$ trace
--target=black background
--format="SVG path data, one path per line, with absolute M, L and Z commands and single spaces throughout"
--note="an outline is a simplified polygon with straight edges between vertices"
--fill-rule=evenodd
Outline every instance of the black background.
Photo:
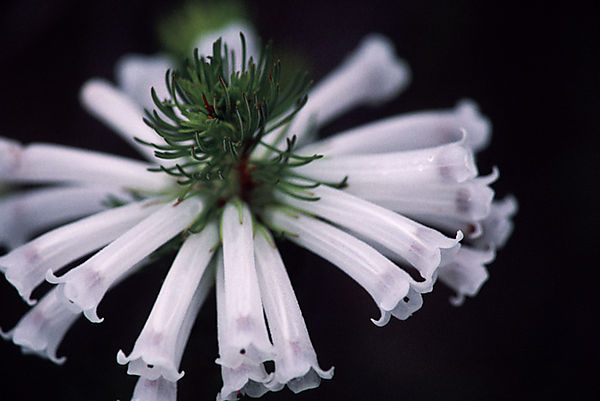
M 456 309 L 447 302 L 451 292 L 441 285 L 425 299 L 424 307 L 406 322 L 394 321 L 384 328 L 374 327 L 368 319 L 378 314 L 370 298 L 349 278 L 318 258 L 289 244 L 280 245 L 322 367 L 336 366 L 335 378 L 314 390 L 295 395 L 287 390 L 265 395 L 264 400 L 514 400 L 585 399 L 597 385 L 598 337 L 593 328 L 598 317 L 594 276 L 598 267 L 597 214 L 599 77 L 598 28 L 599 7 L 571 2 L 559 8 L 544 2 L 490 2 L 472 1 L 350 1 L 337 4 L 324 1 L 257 1 L 247 2 L 262 36 L 296 49 L 312 61 L 315 80 L 331 69 L 370 31 L 387 34 L 414 71 L 411 87 L 398 98 L 380 109 L 358 109 L 328 126 L 325 135 L 392 114 L 425 109 L 453 107 L 463 97 L 475 99 L 493 124 L 493 143 L 478 158 L 483 173 L 498 165 L 502 176 L 494 186 L 500 197 L 513 192 L 521 204 L 512 238 L 490 267 L 490 278 L 478 296 Z M 21 140 L 56 142 L 135 157 L 135 153 L 83 110 L 78 102 L 78 90 L 85 80 L 95 76 L 113 79 L 114 62 L 125 53 L 155 53 L 158 49 L 153 25 L 178 2 L 136 1 L 81 2 L 74 0 L 34 1 L 4 2 L 0 18 L 0 135 Z M 0 399 L 5 400 L 128 400 L 135 382 L 114 359 L 119 348 L 129 352 L 145 319 L 169 264 L 165 263 L 142 271 L 104 299 L 98 312 L 107 319 L 99 326 L 81 319 L 68 334 L 58 354 L 69 356 L 64 367 L 30 356 L 24 356 L 11 343 L 0 343 Z M 179 401 L 213 399 L 220 387 L 220 368 L 213 362 L 217 354 L 215 304 L 211 296 L 199 316 L 181 366 L 187 373 L 179 383 Z M 0 283 L 0 326 L 8 330 L 27 308 L 3 279 Z

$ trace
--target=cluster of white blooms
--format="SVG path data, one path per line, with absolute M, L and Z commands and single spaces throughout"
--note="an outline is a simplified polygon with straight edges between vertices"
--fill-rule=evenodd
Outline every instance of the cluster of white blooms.
M 154 108 L 148 90 L 154 86 L 160 99 L 168 97 L 163 74 L 174 62 L 167 57 L 128 56 L 118 65 L 117 86 L 103 80 L 93 79 L 82 88 L 82 101 L 87 109 L 147 156 L 147 162 L 49 144 L 23 144 L 0 137 L 0 185 L 43 184 L 43 186 L 0 198 L 0 240 L 10 251 L 0 258 L 0 270 L 32 308 L 5 337 L 28 351 L 62 364 L 55 352 L 69 328 L 82 313 L 92 322 L 102 322 L 95 311 L 107 292 L 147 262 L 148 256 L 172 239 L 182 235 L 183 240 L 147 320 L 130 354 L 119 351 L 116 360 L 139 378 L 132 400 L 175 400 L 181 358 L 198 311 L 214 284 L 217 301 L 219 358 L 224 384 L 216 399 L 231 400 L 244 393 L 254 397 L 286 387 L 296 392 L 318 386 L 322 378 L 331 379 L 334 369 L 321 369 L 285 268 L 271 233 L 275 232 L 323 257 L 349 275 L 373 298 L 382 315 L 373 323 L 384 326 L 392 316 L 404 320 L 422 306 L 422 294 L 430 292 L 438 278 L 457 293 L 455 303 L 475 294 L 487 277 L 486 267 L 509 235 L 516 202 L 511 198 L 496 202 L 490 185 L 499 173 L 479 177 L 473 154 L 489 142 L 490 126 L 471 101 L 461 101 L 454 109 L 403 115 L 362 126 L 310 144 L 307 136 L 352 107 L 381 103 L 395 96 L 409 81 L 408 70 L 386 38 L 371 34 L 344 63 L 310 91 L 307 104 L 285 128 L 278 129 L 264 138 L 272 147 L 257 147 L 249 161 L 271 154 L 295 134 L 301 155 L 325 155 L 309 163 L 291 168 L 293 190 L 274 190 L 272 204 L 259 209 L 239 198 L 226 199 L 215 218 L 208 220 L 200 232 L 188 233 L 188 229 L 214 200 L 201 194 L 178 198 L 180 188 L 175 177 L 146 170 L 158 162 L 154 150 L 135 141 L 134 137 L 150 143 L 164 143 L 142 120 L 143 108 Z M 246 33 L 248 54 L 257 53 L 250 28 L 233 24 L 218 34 L 208 35 L 198 46 L 201 54 L 209 54 L 215 35 L 232 44 L 237 43 L 240 29 Z M 57 285 L 36 303 L 31 297 L 32 291 L 46 280 Z M 58 277 L 57 270 L 93 252 L 92 257 Z M 110 208 L 104 202 L 109 195 L 119 199 L 122 205 Z M 31 235 L 59 224 L 65 224 L 27 242 Z M 274 361 L 274 371 L 268 373 L 265 362 Z M 344 186 L 324 184 L 344 182 Z

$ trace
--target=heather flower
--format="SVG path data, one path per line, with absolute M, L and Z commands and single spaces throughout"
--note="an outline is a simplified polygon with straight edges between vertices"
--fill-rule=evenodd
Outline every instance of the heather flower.
M 55 354 L 67 330 L 82 313 L 90 322 L 102 322 L 96 311 L 106 292 L 147 263 L 150 257 L 175 249 L 176 256 L 131 353 L 120 350 L 116 360 L 139 378 L 132 400 L 176 400 L 176 382 L 185 376 L 179 365 L 195 319 L 212 286 L 216 287 L 219 352 L 216 361 L 220 366 L 224 384 L 216 399 L 230 400 L 244 394 L 255 397 L 287 387 L 295 392 L 317 387 L 322 379 L 332 379 L 333 369 L 322 369 L 273 235 L 286 238 L 323 257 L 351 277 L 370 295 L 381 314 L 372 322 L 381 327 L 392 318 L 405 319 L 418 310 L 438 279 L 457 292 L 454 304 L 476 294 L 488 275 L 485 267 L 508 237 L 516 204 L 513 198 L 497 203 L 490 185 L 498 176 L 497 169 L 487 176 L 479 176 L 473 153 L 489 142 L 490 124 L 470 101 L 461 101 L 454 109 L 395 117 L 351 130 L 321 141 L 311 142 L 318 128 L 357 105 L 375 105 L 390 99 L 408 84 L 410 73 L 386 38 L 370 34 L 340 67 L 311 89 L 305 74 L 287 83 L 279 82 L 280 70 L 267 45 L 257 60 L 253 34 L 247 34 L 227 49 L 219 38 L 209 49 L 203 43 L 186 68 L 169 72 L 164 83 L 164 69 L 174 67 L 168 56 L 124 58 L 119 67 L 118 85 L 93 79 L 82 88 L 82 100 L 87 109 L 138 149 L 147 162 L 49 144 L 23 144 L 0 137 L 0 184 L 46 184 L 41 188 L 3 198 L 0 202 L 1 240 L 11 250 L 0 258 L 0 269 L 32 308 L 6 336 L 26 352 L 37 353 L 61 364 L 65 359 Z M 30 294 L 45 280 L 56 286 L 36 304 Z M 93 256 L 59 276 L 58 270 L 92 252 Z M 32 233 L 68 222 L 27 242 Z M 274 371 L 268 372 L 264 363 L 274 361 Z M 241 29 L 229 26 L 222 37 Z

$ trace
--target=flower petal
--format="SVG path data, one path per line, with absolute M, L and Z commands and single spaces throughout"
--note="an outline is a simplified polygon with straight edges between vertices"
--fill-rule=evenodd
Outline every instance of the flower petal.
M 283 203 L 309 212 L 348 229 L 366 239 L 369 243 L 373 242 L 389 251 L 397 259 L 406 261 L 417 269 L 425 281 L 412 285 L 424 293 L 432 289 L 435 278 L 435 274 L 441 260 L 441 248 L 454 248 L 463 235 L 458 235 L 456 239 L 448 238 L 438 232 L 391 211 L 341 191 L 323 185 L 311 190 L 311 196 L 316 196 L 320 200 L 312 202 L 297 199 L 285 194 L 275 194 Z
M 372 321 L 379 325 L 386 324 L 390 316 L 409 292 L 410 286 L 417 284 L 406 272 L 398 267 L 366 243 L 328 224 L 302 214 L 285 213 L 273 208 L 268 208 L 263 215 L 264 220 L 273 228 L 290 234 L 288 239 L 308 249 L 334 264 L 360 284 L 372 297 L 381 311 L 381 318 L 377 321 Z
M 144 109 L 150 111 L 157 109 L 150 94 L 153 87 L 160 100 L 170 97 L 165 82 L 165 72 L 175 67 L 175 62 L 169 56 L 162 54 L 150 56 L 134 54 L 128 54 L 119 59 L 116 66 L 116 81 L 120 89 L 139 106 L 139 113 L 138 118 L 141 122 Z M 110 98 L 122 99 L 119 93 L 106 82 L 99 80 L 90 80 L 82 89 L 82 97 L 86 91 L 96 90 L 98 96 L 106 95 Z M 93 99 L 89 99 L 85 102 L 90 105 L 91 112 L 96 115 L 100 114 L 100 105 Z M 124 130 L 123 134 L 130 136 L 132 133 L 127 134 Z M 152 137 L 157 138 L 154 132 Z
M 487 217 L 482 221 L 483 231 L 482 235 L 477 238 L 473 241 L 474 245 L 481 247 L 491 247 L 494 249 L 503 247 L 513 230 L 513 224 L 512 219 L 518 209 L 518 204 L 514 196 L 508 196 L 501 200 L 492 202 L 491 209 Z
M 129 364 L 128 373 L 142 376 L 154 381 L 161 376 L 171 381 L 176 381 L 183 376 L 183 372 L 179 373 L 177 369 L 194 320 L 214 280 L 213 270 L 207 267 L 212 258 L 215 246 L 219 242 L 217 226 L 211 223 L 201 233 L 192 235 L 185 240 L 166 278 L 144 327 L 135 344 L 133 351 L 128 357 L 120 350 L 116 360 L 121 364 Z
M 470 296 L 475 296 L 488 277 L 487 270 L 484 265 L 493 261 L 495 257 L 495 253 L 492 249 L 486 250 L 479 250 L 463 245 L 453 257 L 443 262 L 439 270 L 439 280 L 457 292 L 456 297 L 451 298 L 451 302 L 457 306 L 463 304 L 465 295 Z
M 326 371 L 320 368 L 299 306 L 282 260 L 269 233 L 262 229 L 255 237 L 255 258 L 262 298 L 276 355 L 274 360 L 275 364 L 274 381 L 268 385 L 275 388 L 285 384 L 296 393 L 308 389 L 318 387 L 321 378 L 331 379 L 333 375 L 333 367 Z
M 335 183 L 342 182 L 347 176 L 347 190 L 351 192 L 353 186 L 358 186 L 357 191 L 367 192 L 371 189 L 400 187 L 404 190 L 410 191 L 424 185 L 446 184 L 463 182 L 476 176 L 477 170 L 473 160 L 472 151 L 465 146 L 463 141 L 426 149 L 369 155 L 356 155 L 325 157 L 292 169 L 293 174 L 329 183 Z
M 489 140 L 491 127 L 488 119 L 478 113 L 477 107 L 473 102 L 463 100 L 452 110 L 419 112 L 410 114 L 403 114 L 360 126 L 306 146 L 298 150 L 299 153 L 308 155 L 315 154 L 323 154 L 329 156 L 339 155 L 384 153 L 419 149 L 437 146 L 458 141 L 462 138 L 462 131 L 466 131 L 466 144 L 474 150 L 478 150 L 485 146 Z
M 2 333 L 4 339 L 11 339 L 16 344 L 21 346 L 24 353 L 33 353 L 49 359 L 55 363 L 62 364 L 66 359 L 65 357 L 57 358 L 56 353 L 57 349 L 63 338 L 68 330 L 80 315 L 79 313 L 73 311 L 63 302 L 58 293 L 58 289 L 54 289 L 47 293 L 37 305 L 28 311 L 20 320 L 13 330 L 6 334 Z
M 391 99 L 407 86 L 410 78 L 409 69 L 405 62 L 397 58 L 393 45 L 388 38 L 381 35 L 371 34 L 363 39 L 356 50 L 337 68 L 331 72 L 311 90 L 309 100 L 298 116 L 298 120 L 305 124 L 312 118 L 318 127 L 350 109 L 363 104 L 377 104 Z M 299 132 L 290 132 L 296 135 L 303 135 Z
M 148 126 L 143 121 L 143 109 L 146 105 L 139 105 L 131 98 L 116 88 L 110 82 L 100 79 L 91 79 L 84 84 L 80 92 L 80 100 L 88 112 L 112 129 L 149 160 L 155 160 L 153 148 L 139 143 L 134 140 L 135 137 L 150 143 L 164 144 L 161 138 Z M 147 88 L 148 92 L 144 98 L 151 102 L 150 87 Z M 165 70 L 163 69 L 162 76 L 163 81 Z M 141 79 L 146 79 L 142 75 Z
M 470 222 L 474 223 L 485 218 L 489 214 L 494 192 L 488 185 L 497 179 L 499 172 L 495 169 L 490 175 L 467 180 L 459 183 L 441 183 L 433 185 L 426 184 L 410 187 L 383 185 L 350 185 L 345 191 L 384 207 L 412 217 L 417 216 L 429 222 L 428 216 L 440 216 L 453 221 Z M 450 231 L 455 231 L 463 226 L 459 227 L 452 227 Z
M 7 167 L 0 170 L 0 181 L 22 183 L 73 182 L 88 184 L 96 184 L 128 188 L 144 192 L 149 191 L 161 191 L 171 185 L 171 179 L 164 174 L 158 174 L 147 171 L 148 165 L 144 163 L 121 157 L 96 152 L 49 144 L 32 144 L 25 146 L 13 143 L 7 148 L 0 143 L 0 153 L 3 159 L 8 154 L 7 162 L 1 162 Z
M 218 252 L 216 262 L 216 284 L 217 306 L 218 338 L 220 358 L 215 362 L 221 364 L 221 368 L 223 383 L 223 387 L 217 396 L 217 400 L 235 400 L 239 399 L 239 395 L 250 393 L 256 396 L 264 394 L 269 389 L 264 385 L 272 380 L 273 374 L 268 374 L 262 362 L 248 357 L 248 353 L 246 348 L 238 349 L 240 357 L 236 367 L 226 366 L 222 361 L 225 350 L 232 346 L 230 324 L 231 319 L 226 298 L 227 297 L 225 285 L 223 252 Z
M 363 105 L 374 105 L 391 99 L 407 86 L 410 79 L 410 71 L 405 62 L 397 58 L 392 43 L 384 35 L 372 34 L 363 39 L 356 50 L 336 69 L 318 83 L 316 87 L 310 91 L 306 105 L 300 110 L 290 125 L 288 131 L 288 137 L 296 136 L 299 144 L 305 141 L 311 135 L 311 128 L 319 127 L 351 109 Z M 273 132 L 266 140 L 278 138 L 286 127 Z M 280 146 L 286 145 L 284 141 L 279 143 Z
M 272 359 L 273 350 L 268 338 L 254 261 L 253 226 L 252 216 L 248 206 L 231 202 L 224 207 L 221 226 L 223 245 L 224 273 L 224 299 L 226 312 L 223 316 L 225 327 L 219 341 L 220 357 L 218 363 L 231 368 L 236 368 L 246 359 L 258 363 Z
M 30 304 L 35 303 L 30 298 L 31 292 L 43 282 L 47 271 L 55 272 L 62 267 L 109 243 L 147 216 L 158 209 L 158 205 L 143 201 L 105 211 L 53 230 L 23 245 L 0 257 L 0 271 L 4 272 L 7 279 L 18 290 L 20 295 Z
M 67 221 L 99 211 L 106 208 L 104 204 L 110 194 L 116 194 L 121 195 L 121 191 L 104 187 L 93 187 L 62 186 L 36 189 L 20 193 L 12 194 L 0 199 L 0 225 L 3 229 L 0 233 L 0 243 L 5 243 L 11 248 L 21 245 L 34 234 L 48 228 Z
M 202 210 L 203 206 L 202 200 L 197 197 L 193 197 L 180 202 L 165 205 L 129 230 L 81 265 L 69 271 L 61 277 L 56 277 L 49 269 L 46 275 L 47 281 L 57 284 L 63 296 L 77 309 L 82 310 L 87 318 L 93 322 L 101 322 L 96 313 L 96 308 L 106 292 L 111 285 L 130 270 L 133 266 L 183 230 L 195 219 Z

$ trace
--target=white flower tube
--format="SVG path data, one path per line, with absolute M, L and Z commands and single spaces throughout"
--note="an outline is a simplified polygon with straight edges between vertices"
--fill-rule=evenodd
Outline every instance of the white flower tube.
M 371 295 L 381 312 L 380 320 L 371 319 L 376 325 L 381 326 L 386 325 L 392 315 L 402 319 L 406 318 L 405 305 L 411 284 L 415 284 L 414 280 L 405 272 L 366 243 L 343 231 L 333 226 L 302 214 L 293 214 L 270 208 L 263 215 L 264 220 L 273 228 L 289 234 L 289 239 L 297 244 L 310 250 L 337 266 L 359 284 Z
M 217 397 L 217 401 L 228 400 L 238 400 L 240 395 L 247 394 L 254 397 L 259 397 L 270 390 L 264 385 L 272 380 L 273 374 L 268 374 L 266 371 L 262 361 L 257 362 L 250 359 L 247 355 L 246 349 L 240 349 L 240 359 L 239 364 L 235 367 L 231 367 L 224 365 L 222 361 L 223 351 L 231 346 L 230 311 L 227 306 L 224 271 L 223 252 L 217 253 L 216 272 L 217 321 L 219 350 L 220 358 L 215 361 L 221 365 L 223 386 Z
M 61 365 L 66 359 L 65 357 L 57 358 L 56 353 L 57 349 L 66 333 L 80 315 L 81 314 L 71 310 L 63 301 L 58 293 L 58 289 L 55 288 L 45 295 L 38 304 L 22 317 L 14 329 L 7 333 L 0 332 L 5 339 L 12 340 L 15 344 L 20 345 L 24 353 L 34 353 L 49 359 L 53 362 Z
M 148 126 L 143 121 L 143 107 L 137 104 L 124 93 L 107 81 L 100 79 L 93 79 L 86 82 L 82 87 L 80 93 L 80 100 L 88 112 L 104 123 L 123 138 L 149 160 L 155 160 L 153 148 L 139 143 L 134 140 L 135 137 L 147 142 L 160 144 L 164 144 L 163 140 Z M 149 99 L 151 103 L 150 86 L 144 99 Z M 163 69 L 163 81 L 165 71 Z M 142 75 L 141 79 L 146 79 Z
M 493 261 L 495 257 L 495 253 L 492 249 L 486 250 L 479 250 L 463 245 L 453 257 L 442 264 L 439 270 L 439 280 L 448 286 L 456 292 L 456 296 L 450 299 L 451 303 L 457 306 L 461 305 L 464 301 L 465 296 L 475 296 L 488 277 L 488 272 L 484 265 Z
M 57 358 L 56 352 L 65 335 L 76 320 L 81 315 L 80 311 L 74 311 L 69 304 L 65 303 L 58 287 L 51 290 L 32 308 L 24 315 L 10 332 L 4 333 L 0 328 L 0 333 L 6 340 L 12 340 L 14 344 L 21 346 L 23 353 L 33 353 L 44 358 L 47 358 L 60 365 L 65 361 L 65 357 Z M 117 284 L 149 262 L 148 257 L 138 263 L 125 275 L 120 277 L 113 285 Z
M 101 322 L 96 313 L 97 306 L 110 286 L 123 275 L 127 273 L 134 265 L 186 228 L 198 215 L 202 211 L 203 205 L 202 200 L 197 197 L 193 197 L 180 202 L 166 205 L 136 225 L 82 264 L 60 277 L 56 277 L 50 269 L 47 273 L 45 278 L 52 283 L 59 284 L 59 288 L 64 297 L 77 309 L 82 310 L 87 318 L 93 322 Z
M 463 129 L 466 133 L 466 144 L 474 150 L 478 150 L 487 145 L 490 135 L 491 127 L 488 119 L 478 113 L 477 105 L 470 101 L 461 101 L 453 110 L 431 111 L 400 115 L 370 123 L 337 134 L 299 149 L 298 153 L 307 155 L 318 154 L 324 154 L 328 156 L 381 153 L 411 150 L 437 146 L 461 140 Z
M 483 219 L 489 214 L 494 193 L 494 191 L 488 186 L 498 178 L 498 172 L 496 168 L 490 175 L 467 180 L 459 183 L 440 183 L 433 185 L 424 184 L 410 188 L 401 186 L 377 185 L 350 185 L 345 191 L 363 199 L 368 200 L 387 209 L 393 210 L 405 215 L 414 216 L 441 216 L 445 219 L 464 222 L 475 222 Z M 450 229 L 455 231 L 461 227 L 454 227 Z
M 14 248 L 22 244 L 35 233 L 64 222 L 99 211 L 107 207 L 103 204 L 109 195 L 120 194 L 121 191 L 105 187 L 95 187 L 62 186 L 36 189 L 7 196 L 0 199 L 0 237 L 0 243 L 5 243 L 10 248 Z
M 300 110 L 289 126 L 287 133 L 288 137 L 296 136 L 299 144 L 307 140 L 312 128 L 321 126 L 347 111 L 355 107 L 363 105 L 372 105 L 389 100 L 406 87 L 410 79 L 410 71 L 405 62 L 397 58 L 392 44 L 386 37 L 376 34 L 371 34 L 363 39 L 356 50 L 336 69 L 330 73 L 310 91 L 306 105 Z M 268 142 L 279 137 L 285 128 L 276 130 L 264 139 Z M 279 142 L 280 147 L 285 146 L 285 142 Z
M 408 66 L 396 56 L 392 43 L 385 36 L 373 34 L 363 39 L 356 50 L 336 69 L 330 73 L 322 80 L 310 92 L 307 103 L 291 124 L 289 135 L 297 135 L 299 143 L 304 139 L 311 123 L 320 126 L 352 108 L 366 104 L 377 104 L 388 100 L 396 96 L 409 83 L 410 75 Z
M 273 349 L 268 337 L 262 306 L 259 287 L 254 260 L 253 227 L 252 215 L 247 205 L 231 202 L 224 207 L 221 226 L 223 245 L 224 271 L 224 284 L 225 308 L 224 323 L 228 330 L 224 330 L 223 341 L 220 340 L 220 357 L 218 363 L 231 368 L 236 368 L 246 359 L 259 363 L 272 359 Z
M 501 200 L 492 202 L 490 213 L 482 222 L 482 235 L 474 240 L 474 245 L 481 247 L 491 247 L 494 249 L 504 246 L 513 229 L 513 225 L 512 218 L 518 209 L 518 204 L 514 196 L 508 196 Z
M 169 271 L 149 316 L 131 354 L 127 356 L 120 350 L 117 355 L 118 364 L 128 364 L 128 373 L 142 376 L 151 380 L 156 380 L 161 376 L 170 381 L 176 381 L 183 376 L 183 372 L 179 373 L 177 369 L 193 323 L 214 279 L 213 269 L 207 269 L 215 248 L 219 241 L 217 226 L 211 223 L 201 233 L 192 235 L 186 239 L 178 253 Z
M 18 290 L 20 295 L 30 304 L 35 303 L 30 298 L 31 292 L 44 281 L 47 271 L 55 272 L 62 267 L 111 242 L 127 230 L 158 209 L 159 205 L 147 201 L 143 201 L 108 210 L 53 230 L 23 245 L 0 257 L 0 271 L 4 272 L 7 279 Z
M 353 191 L 352 186 L 360 186 L 359 190 L 367 192 L 371 189 L 400 187 L 407 191 L 418 189 L 418 186 L 462 182 L 475 177 L 478 173 L 473 160 L 472 151 L 464 146 L 464 141 L 426 149 L 369 155 L 356 155 L 325 157 L 302 166 L 296 167 L 290 170 L 295 174 L 323 182 L 334 183 L 342 182 L 347 176 L 348 191 Z
M 329 379 L 333 378 L 333 367 L 326 371 L 320 369 L 302 314 L 280 255 L 276 248 L 272 238 L 266 231 L 256 233 L 255 239 L 255 258 L 260 287 L 264 306 L 275 350 L 275 369 L 273 383 L 268 384 L 271 389 L 286 385 L 295 393 L 308 389 L 319 387 L 321 378 Z
M 422 292 L 431 291 L 435 278 L 435 273 L 441 261 L 441 250 L 455 247 L 462 238 L 462 233 L 457 233 L 456 239 L 447 238 L 437 231 L 422 225 L 396 213 L 344 192 L 323 185 L 310 190 L 310 195 L 318 197 L 318 201 L 309 201 L 301 200 L 285 194 L 277 193 L 276 197 L 284 203 L 309 212 L 350 230 L 358 234 L 368 242 L 377 244 L 390 251 L 395 258 L 409 263 L 419 271 L 425 282 L 413 283 L 412 287 Z
M 407 214 L 408 217 L 430 227 L 446 232 L 452 232 L 461 231 L 467 240 L 472 240 L 481 236 L 483 231 L 481 221 L 466 221 L 463 219 L 459 219 L 439 214 L 438 215 L 432 214 Z
M 137 382 L 134 391 L 131 401 L 177 401 L 177 383 L 168 380 L 162 377 L 154 380 L 148 379 L 144 377 L 140 377 Z
M 48 144 L 32 144 L 24 146 L 14 142 L 8 144 L 0 139 L 0 153 L 2 157 L 0 173 L 0 181 L 19 183 L 76 182 L 87 184 L 97 184 L 128 188 L 143 191 L 161 191 L 170 186 L 172 181 L 168 176 L 147 171 L 148 164 L 125 158 L 92 151 L 77 149 L 64 146 Z

